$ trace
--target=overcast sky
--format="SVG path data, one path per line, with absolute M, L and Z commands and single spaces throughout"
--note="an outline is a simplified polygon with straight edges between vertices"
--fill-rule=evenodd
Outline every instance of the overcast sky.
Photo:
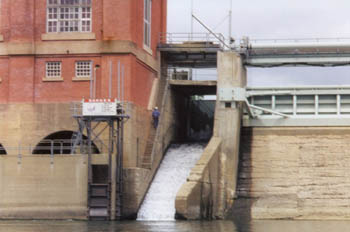
M 232 35 L 236 40 L 246 36 L 252 39 L 257 39 L 302 38 L 350 38 L 350 0 L 246 0 L 244 1 L 232 0 L 233 5 L 232 10 L 233 14 L 232 25 Z M 326 84 L 337 85 L 350 85 L 350 67 L 322 68 L 315 67 L 307 68 L 248 68 L 248 84 L 252 86 L 311 85 L 322 85 Z M 221 33 L 228 37 L 228 20 L 221 23 L 224 18 L 228 15 L 231 0 L 193 0 L 194 10 L 194 14 L 198 17 L 216 32 Z M 168 0 L 168 32 L 191 32 L 191 0 Z M 194 32 L 205 32 L 202 26 L 195 22 L 194 25 Z

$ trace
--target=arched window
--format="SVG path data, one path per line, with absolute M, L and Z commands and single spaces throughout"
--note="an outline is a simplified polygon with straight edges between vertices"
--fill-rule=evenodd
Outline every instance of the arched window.
M 71 154 L 71 152 L 73 145 L 74 141 L 73 136 L 74 132 L 72 131 L 60 131 L 51 134 L 47 136 L 37 144 L 35 148 L 32 153 L 33 154 L 51 154 L 53 151 L 53 154 Z M 100 154 L 99 150 L 96 145 L 92 142 L 92 154 Z M 81 151 L 81 153 L 86 153 L 87 146 L 86 142 L 82 147 L 83 147 L 84 151 Z M 87 136 L 83 136 L 83 140 L 87 140 Z
M 0 142 L 0 155 L 6 155 L 7 153 L 5 149 Z

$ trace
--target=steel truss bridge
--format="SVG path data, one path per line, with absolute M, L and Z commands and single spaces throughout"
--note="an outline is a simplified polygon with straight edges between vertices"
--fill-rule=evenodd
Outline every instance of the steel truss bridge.
M 250 67 L 308 66 L 314 66 L 329 67 L 350 65 L 350 38 L 322 39 L 291 39 L 269 40 L 252 40 L 246 37 L 235 43 L 229 44 L 221 34 L 206 33 L 208 34 L 168 33 L 160 36 L 159 49 L 167 62 L 168 67 L 197 68 L 209 68 L 216 67 L 217 51 L 234 51 L 242 56 L 243 65 Z M 297 87 L 285 87 L 247 88 L 243 90 L 244 100 L 246 107 L 243 124 L 245 126 L 350 126 L 350 86 L 299 86 Z
M 275 40 L 269 39 L 252 40 L 247 37 L 242 38 L 238 43 L 233 43 L 229 45 L 222 34 L 198 33 L 193 34 L 183 33 L 167 33 L 161 35 L 158 48 L 164 55 L 170 66 L 187 67 L 216 67 L 216 52 L 222 50 L 232 50 L 242 55 L 245 66 L 262 67 L 291 66 L 341 66 L 350 64 L 350 38 L 342 38 L 326 39 L 322 38 L 316 39 L 279 39 Z

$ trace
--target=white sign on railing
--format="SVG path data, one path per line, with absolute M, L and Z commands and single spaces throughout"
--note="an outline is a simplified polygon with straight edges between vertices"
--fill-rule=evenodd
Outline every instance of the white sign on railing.
M 115 101 L 111 101 L 110 99 L 89 99 L 91 100 L 84 101 L 83 104 L 83 116 L 115 116 L 117 113 L 117 105 Z

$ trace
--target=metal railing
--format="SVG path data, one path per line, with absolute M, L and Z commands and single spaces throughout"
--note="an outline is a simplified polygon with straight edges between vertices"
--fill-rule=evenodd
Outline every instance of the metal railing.
M 169 83 L 167 81 L 165 88 L 165 92 L 164 90 L 161 106 L 161 115 L 158 126 L 156 130 L 156 133 L 154 142 L 151 155 L 151 161 L 150 168 L 152 169 L 154 164 L 155 158 L 155 156 L 163 156 L 166 149 L 171 141 L 165 141 L 170 133 L 174 131 L 172 129 L 176 128 L 176 125 L 174 121 L 171 122 L 165 130 L 164 126 L 166 125 L 166 119 L 165 115 L 166 115 L 168 99 L 167 100 L 170 91 L 169 87 Z
M 249 41 L 253 43 L 279 43 L 283 42 L 298 43 L 311 42 L 315 43 L 320 42 L 350 42 L 350 38 L 346 38 L 340 37 L 338 38 L 278 38 L 280 39 L 269 38 L 253 39 L 249 38 Z M 247 37 L 243 37 L 240 41 L 248 39 L 247 38 Z
M 188 70 L 182 69 L 178 70 L 173 68 L 170 68 L 166 70 L 166 75 L 168 80 L 187 80 L 204 81 L 208 81 L 217 80 L 217 73 L 199 73 L 195 71 L 197 70 L 186 69 Z
M 274 55 L 289 54 L 293 55 L 314 54 L 336 54 L 349 53 L 350 49 L 350 38 L 313 38 L 291 39 L 252 39 L 245 37 L 240 40 L 238 44 L 235 44 L 234 48 L 237 52 L 242 53 L 248 55 L 255 55 L 270 54 Z
M 0 146 L 0 155 L 4 155 L 7 154 L 7 153 L 4 147 Z
M 295 118 L 298 117 L 325 117 L 329 116 L 336 117 L 350 117 L 350 86 L 311 86 L 309 87 L 305 86 L 303 87 L 268 88 L 248 88 L 248 99 L 250 104 L 266 109 L 280 112 L 284 114 L 290 115 Z M 257 110 L 257 114 L 259 118 L 270 117 L 279 117 L 266 111 L 265 112 Z
M 2 144 L 0 147 L 0 155 L 19 155 L 23 154 L 44 155 L 56 155 L 71 154 L 72 148 L 73 150 L 74 139 L 45 139 L 40 141 L 37 145 L 33 146 L 32 144 L 26 145 L 24 146 L 20 141 L 17 145 L 13 145 L 7 146 L 3 144 L 8 144 L 3 140 L 1 140 Z M 92 153 L 103 153 L 108 151 L 105 148 L 104 150 L 103 141 L 94 141 L 92 147 Z M 77 153 L 85 154 L 88 150 L 88 140 L 84 139 L 80 145 L 76 148 L 81 150 Z
M 249 42 L 253 44 L 298 44 L 302 44 L 306 43 L 309 44 L 311 43 L 316 45 L 319 44 L 331 44 L 344 43 L 350 44 L 350 38 L 283 38 L 281 39 L 249 39 Z M 247 38 L 243 38 L 239 41 L 243 41 L 247 40 Z
M 181 44 L 195 42 L 203 42 L 201 45 L 211 46 L 216 45 L 220 45 L 220 47 L 224 47 L 224 45 L 222 41 L 226 41 L 225 37 L 220 33 L 216 33 L 215 36 L 213 34 L 209 33 L 161 33 L 159 37 L 159 43 L 162 44 Z

